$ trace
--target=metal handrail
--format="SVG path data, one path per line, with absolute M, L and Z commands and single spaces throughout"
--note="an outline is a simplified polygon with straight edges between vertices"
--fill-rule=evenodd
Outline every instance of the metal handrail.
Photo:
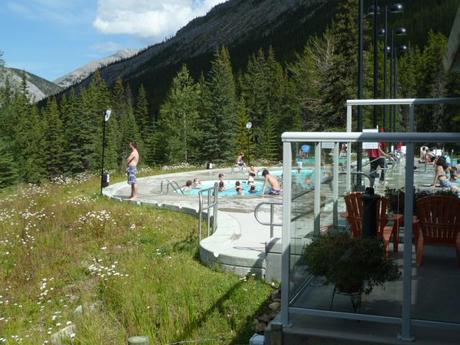
M 254 216 L 258 223 L 262 225 L 269 226 L 270 226 L 270 237 L 273 237 L 274 233 L 274 227 L 277 226 L 282 226 L 282 223 L 274 223 L 274 206 L 282 206 L 282 202 L 276 202 L 272 201 L 270 202 L 262 202 L 257 205 L 254 210 Z M 258 215 L 259 209 L 264 205 L 270 205 L 270 220 L 268 223 L 261 220 L 260 220 Z M 305 190 L 293 196 L 292 201 L 294 201 L 299 198 L 311 192 L 311 190 Z M 296 218 L 292 219 L 295 220 Z M 302 216 L 304 215 L 303 213 Z
M 353 175 L 359 175 L 364 177 L 368 179 L 369 180 L 369 184 L 372 188 L 373 187 L 375 178 L 370 177 L 370 175 L 363 172 L 355 171 L 353 171 L 349 172 Z M 341 171 L 337 173 L 340 175 L 346 175 L 347 173 L 343 171 Z
M 211 222 L 211 209 L 212 211 L 212 227 L 213 233 L 216 231 L 217 227 L 218 200 L 218 185 L 216 182 L 213 187 L 203 189 L 198 192 L 199 204 L 199 208 L 198 212 L 199 220 L 198 230 L 199 234 L 199 242 L 202 238 L 202 220 L 203 212 L 207 210 L 207 225 L 208 231 L 207 236 L 210 236 Z M 208 203 L 204 204 L 203 194 L 207 194 L 207 198 L 205 199 Z
M 170 187 L 177 193 L 185 194 L 184 193 L 184 192 L 177 182 L 174 180 L 162 180 L 160 186 L 160 194 L 163 194 L 164 183 L 166 182 L 166 193 L 164 194 L 168 194 L 169 192 L 169 187 Z
M 274 234 L 274 227 L 277 226 L 282 226 L 282 223 L 274 223 L 274 206 L 276 205 L 283 206 L 282 202 L 261 202 L 255 207 L 254 211 L 254 215 L 256 219 L 261 225 L 270 226 L 270 237 L 272 238 Z M 269 223 L 261 221 L 258 216 L 258 212 L 261 206 L 263 206 L 264 205 L 270 205 L 270 219 Z

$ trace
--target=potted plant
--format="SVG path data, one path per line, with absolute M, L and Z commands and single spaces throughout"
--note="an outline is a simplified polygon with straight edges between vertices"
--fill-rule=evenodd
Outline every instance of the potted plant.
M 373 290 L 374 286 L 382 285 L 387 281 L 393 281 L 399 279 L 400 273 L 397 265 L 386 254 L 384 243 L 381 239 L 373 237 L 357 237 L 353 238 L 347 233 L 334 233 L 318 237 L 305 247 L 304 253 L 304 257 L 309 270 L 313 275 L 325 277 L 327 283 L 333 283 L 338 292 L 349 294 L 363 293 L 368 294 Z

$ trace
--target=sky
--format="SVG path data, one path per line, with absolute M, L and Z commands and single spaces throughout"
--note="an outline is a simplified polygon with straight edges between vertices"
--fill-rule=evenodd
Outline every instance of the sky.
M 214 6 L 227 0 L 1 0 L 0 13 L 0 30 L 1 34 L 0 47 L 6 66 L 24 69 L 41 77 L 52 81 L 96 59 L 106 57 L 123 48 L 143 48 L 172 36 L 182 27 L 195 17 L 204 15 Z

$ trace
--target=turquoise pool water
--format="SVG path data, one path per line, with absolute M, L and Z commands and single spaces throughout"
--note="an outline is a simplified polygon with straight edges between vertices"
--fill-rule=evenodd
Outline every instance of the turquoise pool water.
M 300 179 L 312 176 L 313 174 L 313 170 L 309 169 L 301 169 L 299 173 L 298 169 L 292 170 L 291 175 L 291 176 L 300 178 Z M 274 171 L 269 170 L 270 174 L 274 176 L 281 177 L 283 173 L 283 171 L 281 170 L 272 170 Z M 259 171 L 258 174 L 260 177 L 263 171 Z
M 256 193 L 249 193 L 249 186 L 246 180 L 225 180 L 225 191 L 219 192 L 219 196 L 228 197 L 232 197 L 239 196 L 235 189 L 235 182 L 240 181 L 242 187 L 244 192 L 244 197 L 260 196 L 262 195 L 263 181 L 255 181 L 256 187 Z M 205 189 L 213 187 L 215 183 L 218 183 L 218 181 L 202 181 L 201 188 L 193 189 L 184 192 L 184 195 L 198 195 L 199 191 Z

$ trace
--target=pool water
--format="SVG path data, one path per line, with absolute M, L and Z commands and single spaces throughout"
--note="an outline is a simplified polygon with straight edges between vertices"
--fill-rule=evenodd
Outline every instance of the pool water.
M 256 187 L 256 193 L 249 193 L 249 186 L 246 180 L 225 180 L 225 191 L 219 192 L 219 196 L 227 197 L 231 197 L 240 196 L 236 191 L 235 186 L 235 181 L 240 181 L 242 187 L 244 192 L 243 196 L 246 197 L 258 196 L 262 196 L 263 181 L 255 181 Z M 201 187 L 199 188 L 189 190 L 184 192 L 184 195 L 198 195 L 200 190 L 207 189 L 213 187 L 215 183 L 217 183 L 220 181 L 202 181 Z

